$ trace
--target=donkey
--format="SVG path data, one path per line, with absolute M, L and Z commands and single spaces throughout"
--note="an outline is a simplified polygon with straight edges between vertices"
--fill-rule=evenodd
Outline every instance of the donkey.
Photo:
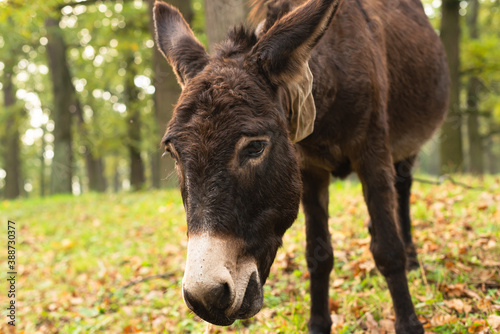
M 328 299 L 329 277 L 334 261 L 328 226 L 329 181 L 331 176 L 343 178 L 354 170 L 362 183 L 364 198 L 370 215 L 371 251 L 378 269 L 386 279 L 395 310 L 397 333 L 423 333 L 423 326 L 417 319 L 407 283 L 406 268 L 416 265 L 416 254 L 411 234 L 409 204 L 412 165 L 419 150 L 441 124 L 446 114 L 449 82 L 445 53 L 418 0 L 267 0 L 267 13 L 256 29 L 234 28 L 211 56 L 207 53 L 177 9 L 161 2 L 155 3 L 154 14 L 157 45 L 174 70 L 182 91 L 162 142 L 176 163 L 179 183 L 187 218 L 187 260 L 182 285 L 183 298 L 187 306 L 203 319 L 217 325 L 230 325 L 237 319 L 249 318 L 259 312 L 263 303 L 263 288 L 283 235 L 295 220 L 301 201 L 306 220 L 306 256 L 310 278 L 311 309 L 308 325 L 310 333 L 330 333 L 331 323 Z M 257 13 L 265 8 L 264 0 L 257 0 Z

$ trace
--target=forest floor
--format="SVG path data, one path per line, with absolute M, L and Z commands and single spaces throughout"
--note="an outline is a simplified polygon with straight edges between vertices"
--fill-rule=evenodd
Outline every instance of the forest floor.
M 208 325 L 188 310 L 181 297 L 181 285 L 187 245 L 184 208 L 178 190 L 164 190 L 134 193 L 106 194 L 88 194 L 77 197 L 63 196 L 0 202 L 0 217 L 3 223 L 3 235 L 7 238 L 7 219 L 15 221 L 17 237 L 16 327 L 19 334 L 54 333 L 306 333 L 310 306 L 309 283 L 304 253 L 304 218 L 302 214 L 285 236 L 283 246 L 279 251 L 264 290 L 264 307 L 255 317 L 224 328 Z M 500 177 L 475 178 L 464 176 L 456 178 L 460 181 L 483 189 L 468 189 L 447 181 L 439 186 L 415 182 L 411 199 L 414 233 L 422 268 L 409 273 L 409 285 L 417 313 L 428 333 L 500 333 Z M 394 313 L 384 279 L 376 269 L 369 250 L 368 217 L 361 193 L 361 186 L 355 181 L 338 181 L 330 185 L 330 227 L 335 253 L 335 267 L 331 277 L 330 300 L 333 333 L 393 333 Z M 7 293 L 2 292 L 0 333 L 10 333 L 6 318 Z M 0 270 L 5 274 L 7 265 L 3 254 Z

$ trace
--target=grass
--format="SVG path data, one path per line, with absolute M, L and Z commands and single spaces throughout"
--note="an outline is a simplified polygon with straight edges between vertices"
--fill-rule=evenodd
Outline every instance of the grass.
M 177 189 L 136 193 L 104 194 L 87 194 L 78 197 L 62 196 L 0 202 L 0 217 L 2 221 L 15 220 L 17 229 L 17 333 L 306 333 L 310 299 L 308 294 L 309 282 L 305 262 L 304 218 L 302 214 L 285 236 L 283 248 L 279 251 L 265 289 L 264 308 L 257 316 L 225 328 L 209 326 L 189 311 L 182 301 L 181 286 L 187 241 L 184 209 Z M 462 182 L 482 185 L 487 189 L 469 190 L 448 182 L 441 185 L 414 184 L 412 214 L 415 238 L 423 268 L 409 273 L 409 284 L 418 315 L 429 333 L 485 333 L 500 330 L 500 243 L 500 180 L 491 176 L 481 180 L 462 176 Z M 394 313 L 384 279 L 376 270 L 369 250 L 368 217 L 361 193 L 361 187 L 356 181 L 332 182 L 330 190 L 330 227 L 335 253 L 335 269 L 331 277 L 330 298 L 334 333 L 390 333 L 394 320 Z M 9 331 L 6 321 L 1 320 L 0 333 Z M 1 269 L 5 272 L 6 264 L 2 257 Z M 6 319 L 6 309 L 2 306 L 2 318 Z

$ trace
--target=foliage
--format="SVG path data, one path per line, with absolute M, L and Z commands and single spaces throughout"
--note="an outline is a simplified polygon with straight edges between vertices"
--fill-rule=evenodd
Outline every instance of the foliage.
M 14 81 L 20 106 L 24 106 L 26 112 L 18 113 L 22 143 L 22 156 L 25 188 L 39 194 L 41 156 L 45 154 L 45 163 L 50 164 L 53 154 L 53 137 L 51 133 L 54 126 L 51 115 L 52 105 L 52 89 L 47 63 L 45 18 L 52 17 L 59 19 L 67 49 L 69 66 L 78 98 L 84 112 L 86 136 L 82 137 L 75 128 L 75 141 L 73 148 L 77 156 L 77 182 L 85 189 L 85 177 L 83 155 L 89 148 L 95 157 L 103 157 L 107 162 L 106 178 L 111 179 L 117 174 L 125 181 L 126 170 L 115 166 L 126 166 L 128 159 L 126 147 L 127 141 L 126 131 L 127 105 L 124 95 L 124 80 L 130 64 L 126 62 L 131 53 L 137 73 L 134 82 L 140 90 L 137 108 L 142 114 L 142 139 L 140 147 L 146 157 L 157 150 L 160 139 L 157 134 L 154 113 L 152 56 L 154 44 L 149 28 L 148 1 L 133 0 L 74 2 L 59 0 L 37 1 L 29 4 L 16 0 L 0 0 L 0 30 L 10 32 L 0 36 L 0 77 L 7 61 L 14 63 L 15 76 Z M 195 0 L 192 5 L 197 11 L 194 24 L 203 41 L 204 20 L 202 16 L 202 0 Z M 7 111 L 2 108 L 0 112 L 0 120 L 7 117 Z M 1 160 L 0 156 L 0 169 L 9 162 Z M 5 123 L 0 123 L 0 133 L 4 132 Z M 0 192 L 3 183 L 0 177 Z
M 463 122 L 465 124 L 468 116 L 472 113 L 478 113 L 480 117 L 480 124 L 479 131 L 482 137 L 484 149 L 491 152 L 488 160 L 497 160 L 500 153 L 498 149 L 500 141 L 500 50 L 498 46 L 500 42 L 500 2 L 496 0 L 479 0 L 479 12 L 477 26 L 479 37 L 472 40 L 467 22 L 472 12 L 470 1 L 460 1 L 461 29 L 460 54 L 460 64 L 462 92 L 460 97 Z M 482 85 L 477 97 L 479 103 L 478 110 L 469 110 L 466 103 L 467 99 L 466 91 L 468 83 L 473 76 L 477 77 Z M 423 0 L 424 7 L 427 14 L 436 30 L 439 31 L 441 0 Z
M 15 113 L 21 134 L 22 144 L 21 151 L 25 188 L 39 194 L 41 163 L 50 165 L 53 154 L 52 92 L 46 57 L 46 36 L 45 21 L 49 16 L 59 19 L 68 49 L 68 59 L 74 86 L 84 111 L 87 133 L 83 138 L 75 128 L 76 180 L 84 192 L 86 188 L 83 155 L 89 148 L 95 157 L 101 157 L 105 160 L 107 180 L 118 177 L 118 183 L 125 181 L 128 162 L 126 146 L 127 142 L 126 130 L 127 104 L 124 98 L 124 79 L 129 65 L 126 60 L 128 53 L 132 53 L 138 72 L 135 82 L 140 89 L 138 107 L 142 115 L 142 139 L 140 146 L 147 164 L 152 153 L 157 151 L 159 139 L 154 118 L 152 53 L 154 45 L 149 29 L 147 1 L 139 0 L 105 0 L 89 1 L 49 0 L 30 2 L 15 0 L 0 0 L 0 31 L 9 32 L 0 35 L 0 78 L 9 62 L 13 64 L 15 75 L 14 82 L 19 109 L 13 112 L 0 108 L 0 121 Z M 486 140 L 490 140 L 489 148 L 499 157 L 500 129 L 500 56 L 498 46 L 500 42 L 500 2 L 496 0 L 481 0 L 479 18 L 480 39 L 473 41 L 469 37 L 465 20 L 468 14 L 468 2 L 461 1 L 462 27 L 461 67 L 463 84 L 467 82 L 472 74 L 480 77 L 483 88 L 480 94 L 481 132 Z M 197 37 L 206 44 L 203 0 L 190 0 L 195 14 L 192 25 Z M 435 28 L 439 27 L 441 0 L 423 0 L 425 9 Z M 424 154 L 422 168 L 426 171 L 433 171 L 434 150 L 430 149 L 430 154 Z M 0 122 L 0 133 L 5 133 L 6 122 Z M 8 163 L 0 157 L 0 169 Z M 462 109 L 466 111 L 464 91 Z M 0 177 L 0 192 L 4 182 Z M 45 155 L 45 163 L 40 159 Z
M 302 333 L 306 331 L 309 308 L 308 277 L 304 254 L 304 218 L 301 214 L 293 227 L 286 233 L 283 246 L 278 253 L 265 289 L 264 309 L 253 319 L 237 322 L 228 328 L 208 327 L 188 310 L 181 299 L 181 283 L 187 243 L 184 210 L 178 190 L 143 193 L 106 195 L 88 194 L 79 197 L 59 196 L 46 199 L 38 198 L 14 201 L 5 201 L 0 204 L 0 218 L 15 220 L 18 227 L 19 281 L 18 309 L 19 333 L 199 333 L 206 329 L 208 333 Z M 409 274 L 410 288 L 418 315 L 429 333 L 485 333 L 499 331 L 500 303 L 500 226 L 500 178 L 487 177 L 483 180 L 467 178 L 460 181 L 474 185 L 483 184 L 485 189 L 465 189 L 450 183 L 435 186 L 416 182 L 411 200 L 415 239 L 422 268 Z M 331 279 L 330 298 L 334 333 L 386 333 L 393 328 L 394 314 L 384 279 L 376 270 L 369 249 L 369 236 L 366 226 L 368 219 L 359 183 L 349 182 L 334 182 L 330 189 L 330 226 L 335 253 L 335 269 Z

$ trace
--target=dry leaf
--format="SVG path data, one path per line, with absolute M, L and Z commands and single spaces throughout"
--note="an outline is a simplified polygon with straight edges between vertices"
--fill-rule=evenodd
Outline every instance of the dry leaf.
M 387 333 L 391 332 L 391 333 L 395 332 L 394 321 L 387 319 L 383 319 L 379 321 L 379 323 L 381 330 L 383 333 Z
M 471 306 L 462 300 L 460 299 L 454 299 L 450 300 L 445 300 L 444 303 L 445 303 L 447 307 L 456 311 L 459 313 L 463 313 L 467 314 L 472 310 L 472 306 Z
M 484 333 L 485 330 L 487 330 L 487 326 L 485 321 L 483 320 L 475 320 L 472 325 L 468 328 L 468 332 L 471 333 Z
M 123 330 L 123 334 L 127 334 L 138 333 L 142 331 L 135 326 L 133 325 L 127 325 Z
M 457 318 L 455 315 L 445 314 L 443 315 L 436 315 L 430 320 L 430 324 L 434 327 L 443 325 L 449 323 L 453 323 L 457 322 Z
M 486 299 L 480 299 L 476 304 L 477 307 L 480 311 L 485 312 L 491 312 L 492 306 L 492 304 L 490 300 Z
M 329 298 L 329 303 L 330 313 L 338 313 L 338 311 L 340 307 L 340 301 L 338 300 L 334 300 L 333 298 Z
M 486 260 L 484 262 L 483 260 L 481 264 L 486 267 L 500 267 L 500 261 Z M 493 247 L 488 247 L 491 248 Z M 493 241 L 492 239 L 491 241 Z
M 440 285 L 439 289 L 445 296 L 450 297 L 460 297 L 464 295 L 464 291 L 466 287 L 466 284 L 462 283 L 458 283 L 456 284 L 448 285 L 444 284 Z
M 370 312 L 366 313 L 365 314 L 365 320 L 361 325 L 362 327 L 367 329 L 367 331 L 374 334 L 375 333 L 379 333 L 380 331 L 378 325 L 373 316 Z
M 341 286 L 345 281 L 346 280 L 342 278 L 338 278 L 333 281 L 332 286 L 333 288 L 337 288 Z
M 489 316 L 488 315 L 487 321 L 489 325 L 492 329 L 496 331 L 500 331 L 500 316 L 493 314 Z
M 344 315 L 335 314 L 331 314 L 332 325 L 331 330 L 332 328 L 332 332 L 334 332 L 338 329 L 339 329 L 343 328 L 344 324 Z
M 70 249 L 74 247 L 75 245 L 75 244 L 72 240 L 68 239 L 63 239 L 61 242 L 61 247 L 64 249 Z
M 480 203 L 477 207 L 478 210 L 486 210 L 488 207 L 488 203 Z

